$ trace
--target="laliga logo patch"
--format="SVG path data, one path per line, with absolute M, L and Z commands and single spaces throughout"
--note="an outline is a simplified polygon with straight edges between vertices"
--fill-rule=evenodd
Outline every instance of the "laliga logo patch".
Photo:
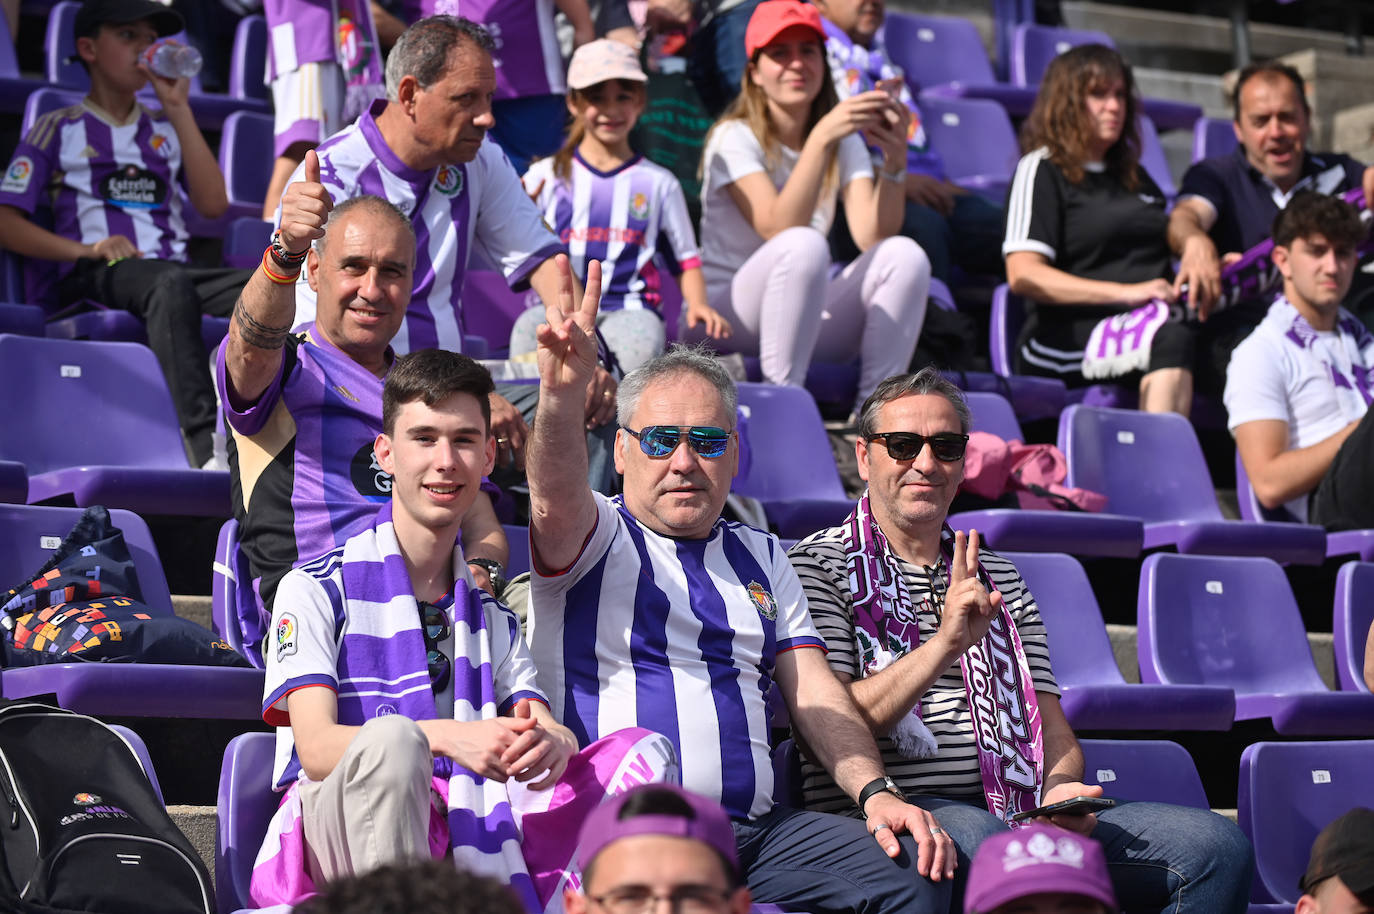
M 434 182 L 435 188 L 441 193 L 447 196 L 455 196 L 462 192 L 464 181 L 462 169 L 446 164 L 439 167 Z
M 29 157 L 20 155 L 14 159 L 0 184 L 0 192 L 21 193 L 27 191 L 33 172 L 33 162 Z
M 283 613 L 277 624 L 275 633 L 277 652 L 277 661 L 281 662 L 287 656 L 294 655 L 297 651 L 297 624 L 292 613 Z
M 636 219 L 642 220 L 647 219 L 649 212 L 649 204 L 646 195 L 641 192 L 636 192 L 631 199 L 629 210 L 631 216 Z
M 72 802 L 76 805 L 81 806 L 93 806 L 101 803 L 102 799 L 97 795 L 85 792 L 81 792 L 74 795 Z
M 746 590 L 759 613 L 769 620 L 775 620 L 777 616 L 777 604 L 772 594 L 756 581 L 751 581 Z

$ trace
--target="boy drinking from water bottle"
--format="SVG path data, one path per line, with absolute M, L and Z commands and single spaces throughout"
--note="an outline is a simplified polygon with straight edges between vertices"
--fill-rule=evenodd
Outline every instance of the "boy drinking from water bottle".
M 31 260 L 57 262 L 55 279 L 28 265 L 26 299 L 63 315 L 97 307 L 126 310 L 142 319 L 169 386 L 194 466 L 210 462 L 216 406 L 201 329 L 201 313 L 227 317 L 251 271 L 191 267 L 188 262 L 185 199 L 208 220 L 221 216 L 228 207 L 224 180 L 215 158 L 194 121 L 188 98 L 188 78 L 169 79 L 150 72 L 144 52 L 158 39 L 184 29 L 179 13 L 152 0 L 85 0 L 74 20 L 76 56 L 90 75 L 90 90 L 81 103 L 40 116 L 19 144 L 0 184 L 0 246 Z M 162 110 L 149 110 L 136 95 L 150 81 Z

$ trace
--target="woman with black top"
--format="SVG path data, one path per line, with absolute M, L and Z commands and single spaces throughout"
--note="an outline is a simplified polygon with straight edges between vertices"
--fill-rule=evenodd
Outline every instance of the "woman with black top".
M 1017 344 L 1017 370 L 1022 373 L 1062 378 L 1071 388 L 1093 383 L 1082 374 L 1083 355 L 1094 327 L 1105 318 L 1142 306 L 1154 299 L 1173 303 L 1165 195 L 1139 164 L 1141 145 L 1136 119 L 1139 106 L 1129 65 L 1111 48 L 1098 44 L 1074 47 L 1051 62 L 1023 132 L 1023 155 L 1009 193 L 1003 251 L 1010 290 L 1033 303 Z M 1173 308 L 1170 318 L 1156 331 L 1141 370 L 1107 377 L 1123 382 L 1139 381 L 1141 410 L 1187 414 L 1192 397 L 1193 332 Z

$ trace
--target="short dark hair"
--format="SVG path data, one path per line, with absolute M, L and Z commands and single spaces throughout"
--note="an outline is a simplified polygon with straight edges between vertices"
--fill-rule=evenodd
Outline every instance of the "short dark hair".
M 406 29 L 388 54 L 385 69 L 385 82 L 387 99 L 397 101 L 400 81 L 407 75 L 414 77 L 421 88 L 428 88 L 443 77 L 448 68 L 450 55 L 463 42 L 467 42 L 489 55 L 495 50 L 495 44 L 489 33 L 479 24 L 461 16 L 437 15 L 419 20 Z
M 1263 77 L 1267 79 L 1286 78 L 1294 85 L 1305 113 L 1310 115 L 1310 108 L 1306 95 L 1304 79 L 1295 67 L 1273 59 L 1252 62 L 1240 71 L 1232 90 L 1233 119 L 1238 123 L 1240 119 L 1240 101 L 1242 89 L 1247 82 L 1256 77 Z
M 385 379 L 383 394 L 383 431 L 388 435 L 394 434 L 397 415 L 404 404 L 418 400 L 431 408 L 457 392 L 470 394 L 477 400 L 485 423 L 490 428 L 490 409 L 489 396 L 494 390 L 494 384 L 488 369 L 469 357 L 445 350 L 425 349 L 398 358 Z
M 696 813 L 688 803 L 675 792 L 652 785 L 648 785 L 638 789 L 624 802 L 617 816 L 620 821 L 647 815 L 672 817 L 696 821 Z M 732 862 L 713 849 L 722 866 L 728 888 L 733 891 L 741 885 L 740 875 Z M 590 883 L 597 858 L 594 857 L 583 870 L 582 881 L 583 887 Z
M 292 914 L 524 914 L 524 907 L 509 887 L 494 878 L 459 869 L 452 860 L 431 860 L 414 863 L 386 865 L 359 876 L 346 877 L 327 884 L 319 894 L 295 907 Z
M 959 418 L 962 433 L 969 432 L 971 425 L 971 413 L 961 390 L 932 366 L 925 366 L 917 372 L 890 377 L 880 382 L 860 408 L 859 424 L 859 436 L 869 441 L 877 432 L 877 414 L 880 408 L 887 403 L 908 395 L 936 395 L 944 397 L 951 405 Z
M 1276 217 L 1271 231 L 1275 246 L 1289 247 L 1295 239 L 1321 235 L 1334 245 L 1347 244 L 1353 247 L 1362 243 L 1368 235 L 1368 230 L 1355 207 L 1337 196 L 1306 190 L 1296 194 Z

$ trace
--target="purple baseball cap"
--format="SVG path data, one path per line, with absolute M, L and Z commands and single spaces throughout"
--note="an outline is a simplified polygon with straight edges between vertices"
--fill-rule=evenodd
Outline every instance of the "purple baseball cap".
M 644 835 L 655 835 L 687 838 L 704 842 L 722 856 L 738 875 L 739 866 L 735 837 L 728 815 L 718 803 L 703 796 L 671 784 L 645 784 L 609 799 L 590 813 L 580 829 L 577 862 L 579 869 L 585 871 L 594 858 L 608 845 L 619 839 Z M 691 809 L 692 818 L 670 814 L 649 813 L 620 818 L 622 810 L 628 801 L 646 791 L 669 792 L 682 801 Z
M 1101 846 L 1090 838 L 1054 826 L 1032 825 L 992 836 L 980 846 L 972 862 L 964 908 L 965 914 L 985 914 L 1010 901 L 1041 893 L 1063 893 L 1082 896 L 1101 902 L 1114 911 L 1117 906 Z

